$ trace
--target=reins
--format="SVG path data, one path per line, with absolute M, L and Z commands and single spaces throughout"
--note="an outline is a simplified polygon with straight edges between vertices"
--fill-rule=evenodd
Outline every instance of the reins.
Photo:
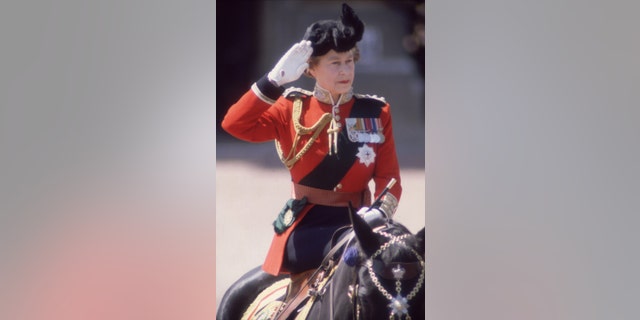
M 309 295 L 313 298 L 324 295 L 328 287 L 330 288 L 332 285 L 333 270 L 335 265 L 335 255 L 352 240 L 354 239 L 355 234 L 352 229 L 346 234 L 334 245 L 324 258 L 319 268 L 318 267 L 306 281 L 303 287 L 309 286 Z M 329 304 L 331 319 L 333 320 L 333 290 L 330 290 L 329 294 L 330 300 Z M 273 319 L 279 319 L 282 309 L 279 309 L 274 316 Z M 318 287 L 323 278 L 327 280 L 321 288 Z M 293 301 L 302 292 L 297 292 L 291 301 Z M 318 279 L 318 274 L 322 274 L 322 278 Z

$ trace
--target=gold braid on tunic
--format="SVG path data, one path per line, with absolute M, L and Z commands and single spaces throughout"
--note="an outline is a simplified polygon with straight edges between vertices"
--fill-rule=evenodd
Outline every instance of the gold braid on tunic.
M 315 124 L 310 127 L 306 127 L 301 124 L 300 120 L 303 103 L 301 98 L 296 98 L 293 104 L 293 123 L 296 134 L 291 148 L 288 155 L 285 158 L 278 140 L 275 140 L 276 148 L 280 159 L 287 168 L 291 169 L 294 165 L 309 149 L 321 132 L 324 127 L 332 121 L 333 117 L 330 113 L 323 114 L 319 120 Z M 312 137 L 307 141 L 303 148 L 294 155 L 294 153 L 300 141 L 301 136 L 310 134 L 313 133 Z

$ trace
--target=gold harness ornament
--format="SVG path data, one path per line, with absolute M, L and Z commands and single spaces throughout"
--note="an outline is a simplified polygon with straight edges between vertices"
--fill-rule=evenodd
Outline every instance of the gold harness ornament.
M 300 118 L 301 116 L 303 103 L 301 98 L 297 97 L 293 104 L 293 123 L 296 134 L 291 148 L 287 156 L 285 158 L 278 140 L 275 140 L 276 149 L 280 159 L 287 168 L 291 169 L 296 162 L 306 153 L 319 135 L 322 129 L 334 119 L 331 113 L 324 113 L 321 117 L 315 124 L 310 127 L 304 127 L 300 122 Z M 301 136 L 310 134 L 313 133 L 312 137 L 307 141 L 303 148 L 294 155 L 296 148 L 300 141 Z

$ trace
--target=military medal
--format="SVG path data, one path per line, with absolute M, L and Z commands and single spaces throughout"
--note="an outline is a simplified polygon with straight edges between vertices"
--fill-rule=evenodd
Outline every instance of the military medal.
M 349 140 L 353 142 L 374 143 L 384 143 L 385 138 L 382 132 L 383 128 L 379 118 L 346 118 L 345 122 L 347 129 Z

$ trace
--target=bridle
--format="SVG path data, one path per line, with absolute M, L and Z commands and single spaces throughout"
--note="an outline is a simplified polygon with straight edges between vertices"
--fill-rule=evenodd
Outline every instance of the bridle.
M 420 254 L 406 244 L 405 239 L 411 236 L 411 234 L 407 234 L 396 236 L 383 231 L 375 231 L 379 234 L 390 239 L 365 261 L 364 265 L 376 289 L 390 302 L 388 306 L 390 310 L 389 319 L 401 319 L 410 320 L 409 310 L 411 300 L 416 297 L 423 285 L 425 274 L 425 265 L 424 260 Z M 376 258 L 393 245 L 405 246 L 413 255 L 418 261 L 408 263 L 404 262 L 391 262 L 387 264 Z M 358 276 L 353 277 L 355 282 L 350 289 L 354 313 L 354 319 L 360 319 L 361 303 L 358 297 Z M 402 280 L 407 280 L 416 278 L 418 276 L 418 280 L 412 289 L 406 296 L 402 296 Z M 380 278 L 395 280 L 395 296 L 390 293 L 380 282 Z
M 375 232 L 389 239 L 377 251 L 364 261 L 364 265 L 359 263 L 347 264 L 353 267 L 354 274 L 352 283 L 349 287 L 348 293 L 352 307 L 352 319 L 360 319 L 360 314 L 362 309 L 361 302 L 358 296 L 359 278 L 357 272 L 358 268 L 365 267 L 376 289 L 390 302 L 388 306 L 390 310 L 389 319 L 400 319 L 411 320 L 409 313 L 410 303 L 412 299 L 416 297 L 423 285 L 425 277 L 425 262 L 421 255 L 407 244 L 404 240 L 413 235 L 409 233 L 398 236 L 379 230 Z M 333 272 L 335 264 L 335 254 L 349 247 L 355 235 L 351 232 L 338 242 L 332 249 L 316 272 L 321 274 L 311 286 L 313 289 L 309 292 L 313 296 L 323 296 L 325 292 L 329 294 L 330 320 L 334 319 L 333 307 L 334 303 Z M 377 258 L 393 245 L 405 246 L 417 260 L 413 262 L 396 262 L 386 263 Z M 402 296 L 402 281 L 417 278 L 418 280 L 407 296 Z M 380 279 L 395 280 L 395 297 L 380 283 Z M 315 273 L 312 278 L 316 277 Z

